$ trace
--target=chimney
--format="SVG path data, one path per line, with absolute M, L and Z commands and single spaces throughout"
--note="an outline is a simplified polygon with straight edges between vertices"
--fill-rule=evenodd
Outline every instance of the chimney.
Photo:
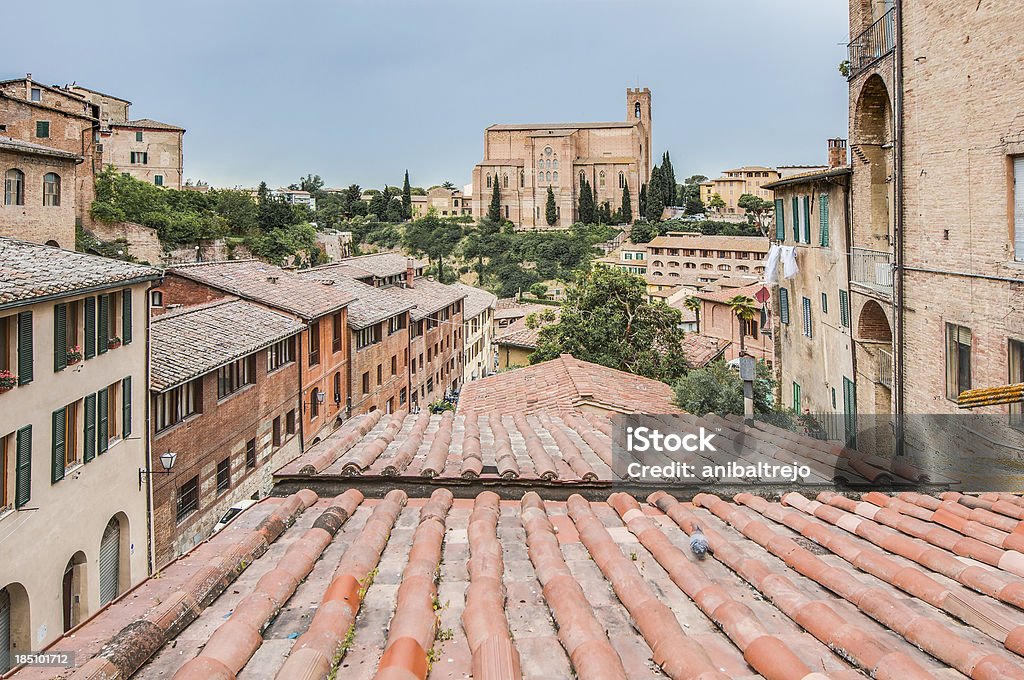
M 27 72 L 26 77 L 26 87 L 25 98 L 27 101 L 31 101 L 32 79 L 32 74 Z
M 415 260 L 412 258 L 407 258 L 406 277 L 405 284 L 407 288 L 414 288 L 415 264 Z
M 847 165 L 847 140 L 839 138 L 828 139 L 828 165 L 830 169 L 838 168 Z

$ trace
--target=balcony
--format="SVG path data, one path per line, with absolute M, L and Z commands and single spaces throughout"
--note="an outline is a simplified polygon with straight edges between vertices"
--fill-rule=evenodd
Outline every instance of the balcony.
M 851 282 L 887 296 L 891 297 L 893 285 L 892 256 L 891 252 L 871 250 L 853 247 L 851 251 Z
M 879 348 L 878 353 L 878 370 L 877 383 L 891 390 L 893 386 L 893 358 L 890 352 Z
M 852 80 L 875 63 L 893 51 L 895 46 L 895 8 L 888 11 L 868 28 L 848 44 L 849 71 L 848 79 Z

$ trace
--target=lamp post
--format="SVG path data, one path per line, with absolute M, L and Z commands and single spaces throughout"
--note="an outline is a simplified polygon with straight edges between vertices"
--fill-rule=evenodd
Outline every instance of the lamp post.
M 162 469 L 158 470 L 149 470 L 142 468 L 139 469 L 139 488 L 142 488 L 144 476 L 158 474 L 169 474 L 171 471 L 176 461 L 177 453 L 168 451 L 160 455 L 159 459 Z

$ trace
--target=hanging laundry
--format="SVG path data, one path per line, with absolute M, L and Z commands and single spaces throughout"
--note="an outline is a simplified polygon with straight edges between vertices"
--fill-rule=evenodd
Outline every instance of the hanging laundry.
M 783 246 L 781 256 L 783 264 L 783 274 L 786 279 L 792 279 L 799 271 L 799 267 L 796 258 L 796 248 L 793 246 Z
M 772 244 L 769 250 L 765 267 L 764 282 L 770 284 L 776 281 L 778 274 L 778 265 L 780 260 L 781 250 L 782 247 L 777 244 Z

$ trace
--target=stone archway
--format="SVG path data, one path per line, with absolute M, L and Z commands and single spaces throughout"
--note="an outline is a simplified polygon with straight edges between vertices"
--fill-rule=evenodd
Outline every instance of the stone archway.
M 894 202 L 894 120 L 889 90 L 881 76 L 873 73 L 864 83 L 857 98 L 851 126 L 853 156 L 865 167 L 866 172 L 854 172 L 854 202 L 859 215 L 869 215 L 868 228 L 859 231 L 857 242 L 870 249 L 888 251 L 891 245 L 892 223 L 892 206 Z
M 868 300 L 861 309 L 857 325 L 857 339 L 865 342 L 892 343 L 892 332 L 890 324 L 884 310 L 876 300 Z

